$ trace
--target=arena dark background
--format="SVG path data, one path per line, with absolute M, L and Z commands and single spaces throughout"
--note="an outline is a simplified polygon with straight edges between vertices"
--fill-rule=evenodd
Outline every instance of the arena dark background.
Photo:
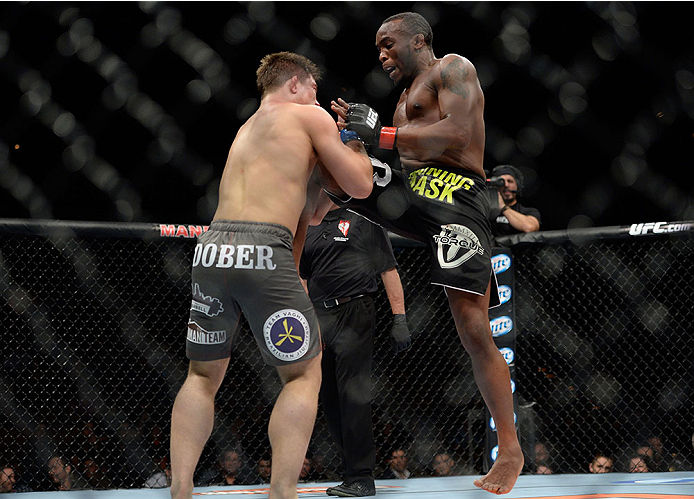
M 235 131 L 258 106 L 254 72 L 263 54 L 287 49 L 310 56 L 325 72 L 318 96 L 325 108 L 337 96 L 374 105 L 388 126 L 399 93 L 380 69 L 373 37 L 383 18 L 406 9 L 420 12 L 433 23 L 435 55 L 457 52 L 475 63 L 485 93 L 487 137 L 485 168 L 512 162 L 526 173 L 525 203 L 541 209 L 544 229 L 693 219 L 694 37 L 687 3 L 329 2 L 1 3 L 0 13 L 0 218 L 17 218 L 207 224 L 216 207 L 218 182 Z M 101 455 L 122 487 L 140 487 L 155 463 L 127 458 L 166 456 L 171 403 L 186 373 L 182 337 L 189 308 L 191 240 L 179 238 L 49 237 L 6 233 L 0 240 L 0 314 L 7 329 L 0 372 L 0 458 L 18 462 L 26 484 L 47 491 L 44 456 L 53 443 L 69 456 L 79 457 L 85 429 L 94 423 L 105 440 Z M 512 247 L 517 264 L 518 382 L 532 418 L 525 435 L 552 442 L 566 472 L 583 472 L 596 448 L 624 454 L 653 431 L 663 437 L 669 451 L 689 458 L 676 469 L 692 469 L 692 294 L 692 239 L 660 237 L 591 242 L 570 238 Z M 481 471 L 484 410 L 440 287 L 428 286 L 427 257 L 420 247 L 397 248 L 415 346 L 403 355 L 393 356 L 386 338 L 389 318 L 385 296 L 381 295 L 374 380 L 375 431 L 383 453 L 392 440 L 407 441 L 423 469 L 435 442 L 445 442 L 468 461 L 467 473 Z M 261 364 L 247 330 L 232 354 L 241 362 L 235 378 L 222 386 L 217 430 L 201 461 L 208 466 L 232 433 L 250 454 L 265 450 L 265 418 L 278 385 L 275 371 Z M 319 416 L 315 442 L 330 442 Z M 394 154 L 379 150 L 379 155 L 397 165 Z M 268 195 L 282 195 L 277 186 L 268 186 Z
M 111 221 L 208 223 L 215 209 L 218 184 L 230 144 L 239 126 L 258 106 L 254 72 L 262 55 L 279 50 L 295 51 L 311 57 L 325 71 L 318 98 L 326 110 L 334 97 L 366 102 L 379 110 L 383 124 L 389 125 L 399 93 L 380 69 L 374 45 L 375 33 L 384 17 L 407 9 L 422 13 L 433 24 L 435 55 L 457 52 L 475 63 L 486 96 L 486 170 L 502 163 L 514 163 L 526 173 L 525 203 L 541 209 L 544 229 L 628 224 L 637 222 L 692 219 L 694 142 L 694 39 L 687 2 L 490 2 L 31 2 L 0 3 L 0 216 L 5 217 Z M 391 154 L 381 152 L 380 156 L 398 164 Z

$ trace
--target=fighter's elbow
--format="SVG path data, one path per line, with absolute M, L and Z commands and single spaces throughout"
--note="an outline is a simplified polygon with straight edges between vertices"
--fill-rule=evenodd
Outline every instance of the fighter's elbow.
M 459 137 L 455 135 L 447 136 L 443 135 L 436 138 L 436 141 L 432 141 L 426 145 L 422 144 L 420 149 L 415 152 L 416 158 L 423 162 L 435 160 L 448 152 L 459 151 L 465 150 L 470 144 L 470 140 L 463 140 Z
M 471 142 L 471 136 L 466 133 L 461 134 L 459 133 L 452 135 L 449 139 L 449 144 L 450 142 L 449 148 L 452 149 L 462 151 L 466 149 L 470 146 Z
M 348 194 L 354 198 L 361 199 L 367 198 L 371 194 L 373 187 L 373 179 L 374 177 L 373 168 L 370 160 L 364 156 L 362 159 L 364 163 L 363 168 L 360 164 L 359 170 L 355 171 L 354 180 L 351 191 Z
M 360 199 L 364 199 L 368 197 L 371 193 L 373 188 L 373 184 L 372 177 L 369 177 L 367 181 L 358 183 L 360 184 L 355 185 L 353 190 L 349 194 L 354 198 Z
M 437 139 L 441 142 L 440 144 L 444 149 L 453 150 L 463 150 L 468 148 L 472 141 L 472 128 L 469 122 L 454 118 L 451 114 L 446 114 L 440 122 L 443 126 L 438 130 Z

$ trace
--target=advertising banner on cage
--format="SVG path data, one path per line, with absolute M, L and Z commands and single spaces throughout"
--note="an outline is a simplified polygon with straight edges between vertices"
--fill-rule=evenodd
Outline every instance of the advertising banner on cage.
M 518 398 L 516 394 L 515 370 L 516 362 L 516 344 L 517 330 L 515 318 L 514 294 L 514 279 L 513 254 L 509 248 L 492 248 L 492 267 L 497 280 L 499 296 L 501 304 L 489 310 L 490 325 L 494 341 L 504 359 L 509 367 L 514 407 L 514 421 L 518 432 Z M 485 472 L 489 470 L 496 459 L 498 451 L 498 444 L 496 424 L 488 410 L 486 408 L 485 443 L 484 464 Z

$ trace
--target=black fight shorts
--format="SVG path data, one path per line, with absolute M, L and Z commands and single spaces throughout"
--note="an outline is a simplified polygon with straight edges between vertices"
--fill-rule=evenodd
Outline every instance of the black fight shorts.
M 328 194 L 335 203 L 359 214 L 391 231 L 404 237 L 422 242 L 431 249 L 431 283 L 484 296 L 491 279 L 490 308 L 499 305 L 497 283 L 491 267 L 491 228 L 488 216 L 490 205 L 489 196 L 485 179 L 479 175 L 464 169 L 444 166 L 427 166 L 408 173 L 392 169 L 382 176 L 375 176 L 373 190 L 369 198 L 342 200 L 333 195 Z
M 241 312 L 248 321 L 265 363 L 276 366 L 302 361 L 316 356 L 321 350 L 318 320 L 313 307 L 300 281 L 292 255 L 292 234 L 286 227 L 274 224 L 228 221 L 213 221 L 208 231 L 200 236 L 194 252 L 192 271 L 192 301 L 187 331 L 186 348 L 187 357 L 192 360 L 207 361 L 230 357 L 232 343 L 239 332 Z

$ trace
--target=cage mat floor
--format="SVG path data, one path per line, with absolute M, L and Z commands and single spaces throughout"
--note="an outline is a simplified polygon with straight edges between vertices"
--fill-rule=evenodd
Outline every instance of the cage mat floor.
M 694 472 L 674 472 L 668 473 L 630 474 L 622 473 L 598 474 L 536 475 L 522 475 L 511 492 L 500 497 L 513 499 L 694 499 Z M 385 499 L 462 499 L 491 499 L 494 495 L 480 490 L 472 484 L 476 476 L 457 476 L 459 477 L 419 478 L 404 480 L 376 480 L 376 496 Z M 94 491 L 29 492 L 21 494 L 22 499 L 48 499 L 49 495 L 58 495 L 60 499 L 166 499 L 170 497 L 168 488 L 158 489 L 130 489 Z M 261 499 L 268 497 L 268 485 L 252 486 L 206 487 L 196 487 L 192 497 L 200 499 L 215 497 L 234 499 L 255 498 Z M 309 483 L 298 486 L 298 498 L 327 498 L 325 489 L 337 483 Z

